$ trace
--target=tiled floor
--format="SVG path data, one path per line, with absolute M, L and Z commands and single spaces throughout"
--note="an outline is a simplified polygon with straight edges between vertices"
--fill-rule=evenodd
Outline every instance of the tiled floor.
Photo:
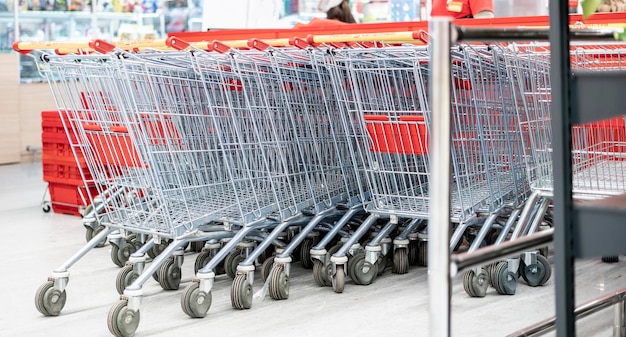
M 336 294 L 329 288 L 318 287 L 312 279 L 311 271 L 302 269 L 297 263 L 292 267 L 290 299 L 277 302 L 268 297 L 254 303 L 251 310 L 239 311 L 231 308 L 229 295 L 231 280 L 219 275 L 213 288 L 213 305 L 204 319 L 191 319 L 182 312 L 180 305 L 181 290 L 191 281 L 194 256 L 188 253 L 183 266 L 183 279 L 180 291 L 164 291 L 151 279 L 144 287 L 145 294 L 141 309 L 141 320 L 136 336 L 191 336 L 195 335 L 244 336 L 428 336 L 428 297 L 427 272 L 425 268 L 412 267 L 408 274 L 396 275 L 388 271 L 369 286 L 356 286 L 348 279 L 344 293 Z M 65 308 L 58 317 L 44 317 L 35 310 L 34 293 L 50 274 L 85 243 L 85 232 L 78 217 L 41 212 L 41 200 L 46 186 L 41 180 L 41 162 L 0 166 L 0 220 L 3 234 L 0 238 L 4 271 L 0 279 L 5 306 L 0 317 L 0 336 L 44 336 L 49 337 L 110 336 L 107 327 L 107 313 L 118 297 L 114 284 L 118 269 L 110 260 L 109 246 L 93 250 L 71 268 Z M 461 277 L 456 277 L 453 284 L 452 313 L 452 336 L 503 336 L 554 314 L 554 292 L 552 279 L 543 287 L 531 288 L 521 282 L 514 296 L 500 296 L 491 288 L 485 298 L 469 298 L 464 292 Z M 597 260 L 585 260 L 577 262 L 577 303 L 582 303 L 598 296 L 626 286 L 626 258 L 621 263 L 604 264 Z M 578 336 L 607 336 L 611 334 L 612 311 L 604 311 L 581 322 Z M 255 285 L 255 290 L 261 289 L 262 285 L 259 280 Z

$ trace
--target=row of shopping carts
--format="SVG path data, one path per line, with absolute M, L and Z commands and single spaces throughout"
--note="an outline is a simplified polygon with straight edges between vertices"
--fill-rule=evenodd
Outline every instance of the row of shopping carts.
M 264 284 L 258 294 L 282 300 L 289 297 L 289 277 L 294 257 L 311 270 L 316 283 L 342 293 L 347 281 L 368 286 L 390 265 L 394 273 L 407 273 L 411 264 L 427 265 L 428 214 L 438 211 L 429 198 L 430 185 L 429 136 L 432 112 L 427 95 L 431 85 L 428 46 L 422 43 L 365 43 L 302 45 L 280 48 L 254 38 L 244 50 L 215 41 L 203 47 L 170 37 L 167 50 L 153 48 L 131 53 L 100 40 L 90 43 L 95 52 L 64 55 L 32 51 L 43 75 L 47 78 L 73 147 L 83 155 L 98 192 L 84 218 L 93 235 L 85 246 L 55 270 L 34 296 L 37 309 L 44 315 L 58 315 L 64 307 L 70 266 L 109 237 L 113 262 L 121 267 L 115 282 L 121 297 L 108 314 L 108 328 L 114 336 L 132 336 L 138 327 L 143 285 L 153 277 L 166 290 L 179 289 L 185 248 L 197 252 L 194 279 L 181 294 L 181 310 L 191 317 L 203 318 L 211 307 L 211 291 L 218 274 L 226 273 L 233 279 L 230 296 L 233 308 L 247 309 L 253 306 L 255 271 L 259 269 Z M 469 251 L 533 233 L 549 222 L 549 194 L 552 174 L 551 163 L 549 49 L 541 45 L 466 45 L 455 46 L 452 52 L 452 172 L 450 224 L 454 230 L 450 242 L 450 251 L 463 247 Z M 576 127 L 581 132 L 574 142 L 580 186 L 587 195 L 602 195 L 626 190 L 617 180 L 624 171 L 621 141 L 626 140 L 623 117 L 612 121 Z M 550 264 L 545 256 L 532 251 L 516 258 L 466 272 L 463 282 L 468 296 L 485 296 L 490 283 L 500 294 L 514 294 L 519 275 L 531 286 L 543 285 L 550 279 Z M 622 65 L 622 46 L 579 46 L 571 52 L 578 66 L 596 68 Z M 611 173 L 605 180 L 599 173 Z

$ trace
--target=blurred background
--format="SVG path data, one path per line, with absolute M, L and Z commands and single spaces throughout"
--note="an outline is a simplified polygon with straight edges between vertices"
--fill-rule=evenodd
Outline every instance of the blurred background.
M 240 28 L 288 28 L 297 23 L 305 23 L 316 17 L 326 17 L 317 8 L 319 0 L 98 0 L 0 0 L 0 53 L 9 53 L 17 35 L 20 41 L 61 41 L 99 38 L 111 40 L 141 40 L 163 38 L 171 32 Z M 351 0 L 350 3 L 358 22 L 391 22 L 427 20 L 431 0 Z M 497 17 L 547 15 L 548 0 L 493 0 Z M 20 78 L 21 82 L 40 81 L 39 76 L 33 62 L 27 56 L 20 59 Z

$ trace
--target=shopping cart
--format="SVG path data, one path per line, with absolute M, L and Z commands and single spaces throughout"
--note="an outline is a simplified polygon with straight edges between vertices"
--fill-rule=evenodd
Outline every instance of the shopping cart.
M 317 73 L 306 66 L 306 54 L 296 49 L 287 51 L 272 49 L 258 40 L 253 43 L 255 49 L 245 51 L 233 49 L 219 42 L 212 42 L 210 48 L 222 53 L 209 53 L 199 49 L 192 49 L 193 60 L 192 67 L 201 78 L 216 119 L 246 120 L 248 124 L 223 134 L 234 137 L 222 144 L 233 148 L 226 151 L 227 155 L 245 148 L 249 151 L 258 149 L 258 162 L 266 161 L 269 169 L 274 175 L 284 171 L 288 174 L 271 188 L 280 202 L 295 202 L 294 212 L 287 216 L 305 215 L 306 225 L 298 230 L 297 236 L 292 236 L 287 245 L 281 246 L 277 259 L 270 258 L 262 266 L 262 277 L 266 279 L 272 297 L 283 299 L 289 295 L 288 283 L 290 254 L 305 241 L 310 246 L 315 237 L 314 230 L 324 227 L 322 221 L 327 222 L 340 217 L 339 222 L 345 222 L 358 212 L 360 201 L 359 186 L 347 156 L 346 137 L 332 128 L 332 110 L 326 109 Z M 252 305 L 252 289 L 256 259 L 265 252 L 286 229 L 303 224 L 283 221 L 252 251 L 240 255 L 230 267 L 236 272 L 231 289 L 231 302 L 234 308 L 247 309 Z M 181 300 L 183 311 L 192 317 L 204 317 L 210 305 L 198 306 L 198 298 L 204 299 L 210 292 L 215 275 L 214 270 L 221 255 L 228 253 L 242 234 L 238 234 L 197 272 L 197 279 L 184 290 Z M 178 39 L 171 39 L 167 42 L 183 49 L 189 45 Z M 308 250 L 305 244 L 305 250 L 301 255 L 303 264 L 309 263 Z M 273 149 L 268 147 L 268 143 L 277 143 L 281 148 Z
M 401 273 L 408 271 L 410 256 L 426 254 L 426 244 L 417 242 L 412 253 L 408 233 L 428 229 L 420 227 L 429 214 L 428 180 L 429 170 L 428 136 L 430 112 L 427 96 L 429 71 L 427 47 L 407 45 L 399 47 L 339 49 L 325 55 L 323 61 L 330 68 L 338 98 L 342 102 L 345 131 L 360 145 L 356 150 L 357 171 L 363 171 L 371 198 L 366 208 L 370 215 L 353 235 L 331 256 L 332 268 L 330 277 L 335 291 L 342 292 L 345 281 L 345 271 L 354 279 L 372 282 L 380 256 L 379 249 L 366 249 L 365 263 L 355 264 L 348 262 L 347 253 L 378 217 L 390 219 L 389 227 L 397 224 L 399 219 L 413 219 L 401 234 L 395 237 L 393 253 L 394 271 Z M 473 55 L 460 52 L 454 54 L 452 80 L 456 86 L 453 98 L 454 116 L 454 128 L 452 153 L 454 169 L 451 222 L 459 225 L 451 241 L 451 249 L 456 247 L 467 226 L 482 226 L 477 236 L 471 243 L 472 249 L 480 245 L 498 218 L 507 216 L 508 209 L 517 207 L 524 199 L 528 190 L 520 155 L 521 137 L 512 112 L 499 97 L 498 70 L 487 51 L 467 46 Z
M 502 50 L 509 69 L 508 73 L 518 95 L 515 101 L 518 110 L 522 113 L 521 122 L 522 128 L 533 131 L 524 140 L 526 144 L 528 160 L 528 176 L 533 193 L 521 217 L 531 223 L 531 228 L 536 228 L 549 211 L 553 190 L 552 142 L 550 105 L 551 93 L 549 48 L 545 45 L 537 44 L 522 44 Z M 625 189 L 623 174 L 624 168 L 624 150 L 623 146 L 626 135 L 624 128 L 624 116 L 596 122 L 572 126 L 573 194 L 579 202 L 623 193 Z M 624 58 L 625 44 L 582 44 L 571 45 L 571 67 L 576 70 L 595 71 L 623 69 L 626 64 Z M 544 284 L 551 271 L 548 260 L 538 254 L 536 257 L 525 255 L 521 269 L 521 276 L 532 286 Z M 607 261 L 614 261 L 615 257 L 602 257 Z
M 209 226 L 216 215 L 206 211 L 204 206 L 211 196 L 210 189 L 228 196 L 229 177 L 219 170 L 220 151 L 210 147 L 210 139 L 193 138 L 200 128 L 208 126 L 209 119 L 186 120 L 184 105 L 177 106 L 146 102 L 154 98 L 175 99 L 164 92 L 154 96 L 144 95 L 129 96 L 139 90 L 138 82 L 132 87 L 125 85 L 114 56 L 93 55 L 65 56 L 46 55 L 41 61 L 42 73 L 50 76 L 50 84 L 60 112 L 67 115 L 82 149 L 101 196 L 106 196 L 106 229 L 91 240 L 78 252 L 54 272 L 53 276 L 36 293 L 37 308 L 45 315 L 57 315 L 64 305 L 65 289 L 69 275 L 67 269 L 110 233 L 115 230 L 142 239 L 138 253 L 145 260 L 144 254 L 160 241 L 177 239 L 176 244 L 168 248 L 167 254 L 155 260 L 147 271 L 151 275 L 159 268 L 160 284 L 167 289 L 176 289 L 180 280 L 180 266 L 182 262 L 182 247 L 190 242 L 232 236 L 232 232 Z M 136 263 L 135 274 L 127 272 L 117 282 L 129 282 L 140 276 L 143 263 Z M 84 103 L 85 92 L 107 98 L 95 100 L 89 106 Z M 160 62 L 164 72 L 180 70 L 173 66 Z M 207 226 L 206 230 L 200 234 L 200 226 Z M 167 86 L 175 86 L 174 81 L 169 81 Z M 156 86 L 148 88 L 156 90 Z
M 71 121 L 77 125 L 88 157 L 92 158 L 93 172 L 101 184 L 122 191 L 105 202 L 106 213 L 110 222 L 98 240 L 114 229 L 152 238 L 132 258 L 131 272 L 117 279 L 126 285 L 125 299 L 113 307 L 109 316 L 109 328 L 113 334 L 126 336 L 133 333 L 137 326 L 142 284 L 158 269 L 158 280 L 165 289 L 177 289 L 180 281 L 180 267 L 183 257 L 181 248 L 192 241 L 216 241 L 234 236 L 233 230 L 240 226 L 258 223 L 257 231 L 276 222 L 265 218 L 270 213 L 288 216 L 296 211 L 289 198 L 276 201 L 276 187 L 285 180 L 280 171 L 254 167 L 260 163 L 267 164 L 268 158 L 243 147 L 236 153 L 227 153 L 218 141 L 225 124 L 215 124 L 215 116 L 204 111 L 212 106 L 206 99 L 205 87 L 193 69 L 179 66 L 189 53 L 125 55 L 122 59 L 115 54 L 105 55 L 56 57 L 49 55 L 41 67 L 61 79 L 51 84 L 61 110 L 72 112 Z M 67 268 L 93 246 L 93 241 L 55 272 L 51 280 L 39 289 L 36 296 L 38 309 L 46 315 L 58 314 L 63 307 L 68 276 Z M 87 109 L 79 102 L 82 92 L 104 93 L 113 103 Z M 152 246 L 162 240 L 174 240 L 149 266 L 144 269 L 145 253 Z M 273 148 L 268 144 L 259 143 L 265 151 L 282 151 L 283 147 Z M 227 223 L 227 227 L 213 223 Z M 236 128 L 243 125 L 232 124 Z

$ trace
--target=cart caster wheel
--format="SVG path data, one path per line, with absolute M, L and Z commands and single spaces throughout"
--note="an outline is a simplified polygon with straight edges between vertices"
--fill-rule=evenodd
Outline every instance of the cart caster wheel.
M 135 245 L 136 241 L 136 236 L 133 234 L 126 238 L 123 247 L 121 247 L 115 244 L 111 244 L 111 259 L 115 265 L 119 267 L 123 267 L 129 259 L 130 257 L 137 249 Z
M 179 288 L 181 279 L 181 269 L 175 263 L 173 257 L 169 258 L 160 266 L 158 274 L 158 281 L 161 286 L 164 290 L 176 290 Z
M 302 265 L 303 268 L 308 269 L 312 269 L 313 267 L 313 262 L 311 259 L 310 252 L 311 248 L 315 245 L 316 241 L 315 238 L 306 238 L 302 243 L 300 249 L 300 258 Z
M 419 241 L 418 248 L 419 248 L 418 257 L 418 265 L 420 266 L 427 267 L 428 265 L 428 245 L 427 241 Z
M 35 296 L 35 302 L 37 310 L 41 313 L 46 316 L 58 316 L 62 310 L 66 302 L 66 294 L 65 290 L 61 291 L 53 288 L 54 282 L 52 281 L 47 281 L 40 286 L 37 290 Z
M 549 261 L 543 255 L 536 255 L 537 261 L 536 266 L 535 264 L 527 265 L 528 266 L 522 265 L 522 270 L 521 275 L 528 285 L 532 287 L 540 286 L 544 284 L 548 281 L 551 276 L 551 267 Z
M 212 259 L 213 255 L 212 253 L 207 251 L 203 251 L 198 254 L 195 261 L 194 268 L 194 274 L 197 274 L 200 269 L 201 269 Z
M 609 263 L 615 263 L 619 262 L 619 256 L 604 256 L 601 258 L 602 262 Z
M 404 274 L 408 273 L 409 269 L 409 264 L 408 249 L 404 248 L 399 248 L 394 251 L 393 258 L 393 265 L 392 272 L 398 274 Z
M 548 258 L 549 250 L 550 249 L 546 246 L 547 247 L 543 247 L 539 249 L 539 254 L 547 258 Z
M 494 282 L 497 276 L 495 275 L 496 267 L 501 261 L 497 261 L 495 262 L 490 263 L 484 267 L 489 277 L 489 285 L 493 286 Z M 522 268 L 517 268 L 520 269 Z
M 165 243 L 156 244 L 150 249 L 149 249 L 147 253 L 150 258 L 154 259 L 162 252 L 166 249 L 169 244 L 169 242 L 163 242 Z
M 331 276 L 331 280 L 333 289 L 336 293 L 342 293 L 344 289 L 345 285 L 345 280 L 344 265 L 337 265 L 336 268 L 336 274 L 333 276 Z
M 348 271 L 349 275 L 353 281 L 357 284 L 362 285 L 367 285 L 371 284 L 375 280 L 378 275 L 378 263 L 371 264 L 365 260 L 365 253 L 360 253 L 352 257 L 353 261 Z
M 384 272 L 387 265 L 388 256 L 383 256 L 381 255 L 378 259 L 376 263 L 377 265 L 377 276 L 381 276 Z
M 112 262 L 119 267 L 123 267 L 125 264 L 125 262 L 122 262 L 119 258 L 120 253 L 119 255 L 120 247 L 115 244 L 111 244 L 111 248 L 110 255 Z
M 514 272 L 508 270 L 508 261 L 502 261 L 495 266 L 493 272 L 494 277 L 492 280 L 493 286 L 499 294 L 506 295 L 514 295 L 516 291 L 517 281 L 517 274 Z
M 409 260 L 409 265 L 418 265 L 419 253 L 419 241 L 411 241 L 409 245 L 409 252 L 408 256 Z
M 487 245 L 494 245 L 499 235 L 501 230 L 496 228 L 491 228 L 488 232 L 485 239 Z
M 232 251 L 225 257 L 224 262 L 225 273 L 232 279 L 234 279 L 236 275 L 237 270 L 237 266 L 238 266 L 240 262 L 244 260 L 244 256 L 242 254 L 242 250 L 236 249 Z
M 140 311 L 129 310 L 127 307 L 128 303 L 126 300 L 121 300 L 110 309 L 107 319 L 108 327 L 110 332 L 117 337 L 129 337 L 133 336 L 138 327 L 140 319 Z
M 471 297 L 485 297 L 489 285 L 488 274 L 482 267 L 479 273 L 475 274 L 474 270 L 470 270 L 465 272 L 463 281 L 465 290 L 467 294 Z
M 276 264 L 271 270 L 270 276 L 269 289 L 269 293 L 272 298 L 278 300 L 288 299 L 289 295 L 289 277 L 285 271 L 284 265 L 280 264 Z
M 253 290 L 251 284 L 247 280 L 247 274 L 239 274 L 234 277 L 231 289 L 231 303 L 233 308 L 241 310 L 244 309 L 250 309 L 252 305 Z
M 49 213 L 51 211 L 51 207 L 50 203 L 46 202 L 42 204 L 42 211 L 45 213 Z
M 126 239 L 126 243 L 122 248 L 118 247 L 118 259 L 122 264 L 122 268 L 130 258 L 130 257 L 137 249 L 137 238 L 135 234 L 130 234 Z
M 265 282 L 271 273 L 274 262 L 274 258 L 273 256 L 264 260 L 261 267 L 261 275 L 263 282 Z
M 315 281 L 319 286 L 326 287 L 331 286 L 332 284 L 328 275 L 328 271 L 325 265 L 319 260 L 315 259 L 313 262 L 313 277 Z
M 133 269 L 133 266 L 126 265 L 120 269 L 117 275 L 116 280 L 116 289 L 118 294 L 122 295 L 126 287 L 133 283 L 139 276 Z
M 181 305 L 183 312 L 192 318 L 201 318 L 205 317 L 212 303 L 212 295 L 210 291 L 208 293 L 199 290 L 199 281 L 193 281 L 190 285 L 185 288 L 181 297 Z
M 201 252 L 205 244 L 205 241 L 195 241 L 190 243 L 190 250 L 193 252 L 197 253 Z
M 84 207 L 83 209 L 79 210 L 81 218 L 82 218 L 86 215 L 90 213 L 94 210 L 93 204 L 90 203 L 90 204 Z
M 105 226 L 99 225 L 95 228 L 95 231 L 93 227 L 89 226 L 85 226 L 86 231 L 85 236 L 86 242 L 88 242 L 96 236 L 105 229 Z M 102 241 L 95 246 L 96 248 L 100 248 L 105 246 L 107 241 L 106 236 Z

